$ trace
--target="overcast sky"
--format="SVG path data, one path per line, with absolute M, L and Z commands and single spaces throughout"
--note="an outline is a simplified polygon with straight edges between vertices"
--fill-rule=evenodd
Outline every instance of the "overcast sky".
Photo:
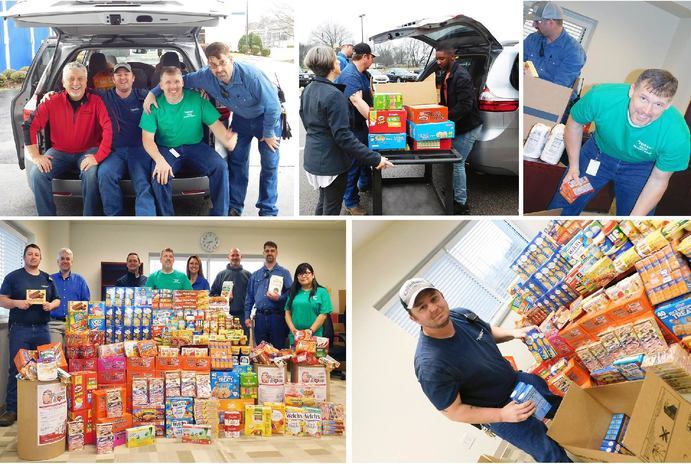
M 319 2 L 312 0 L 302 0 L 295 5 L 296 17 L 296 36 L 301 43 L 308 43 L 312 32 L 317 26 L 329 20 L 340 23 L 350 31 L 355 42 L 359 42 L 361 37 L 361 28 L 359 15 L 364 13 L 364 35 L 366 40 L 371 36 L 394 28 L 408 22 L 426 18 L 435 18 L 450 15 L 463 14 L 482 22 L 499 41 L 512 40 L 519 40 L 522 34 L 522 8 L 520 2 L 508 2 L 504 0 L 485 0 L 481 1 L 457 0 L 425 0 L 421 1 L 399 0 L 351 0 L 344 2 L 340 8 L 338 2 Z M 328 17 L 324 11 L 329 11 Z M 324 8 L 328 5 L 333 8 Z

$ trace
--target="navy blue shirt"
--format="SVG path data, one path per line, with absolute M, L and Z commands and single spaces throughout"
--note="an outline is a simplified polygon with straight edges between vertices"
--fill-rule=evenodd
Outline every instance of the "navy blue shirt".
M 524 40 L 524 61 L 532 61 L 540 78 L 562 86 L 573 87 L 586 61 L 586 55 L 581 45 L 564 30 L 551 44 L 538 31 L 527 36 Z M 571 98 L 576 98 L 574 92 Z
M 508 403 L 509 397 L 517 381 L 517 374 L 507 360 L 503 358 L 491 333 L 491 326 L 479 318 L 471 323 L 463 314 L 470 311 L 463 309 L 452 309 L 450 313 L 450 319 L 456 331 L 453 337 L 446 339 L 436 339 L 420 333 L 414 361 L 415 371 L 424 393 L 438 410 L 444 410 L 452 404 L 460 393 L 462 403 L 479 407 L 502 407 Z
M 48 273 L 42 271 L 36 276 L 29 274 L 23 267 L 8 274 L 4 279 L 0 288 L 0 294 L 14 300 L 27 300 L 26 290 L 46 290 L 46 302 L 52 302 L 60 296 L 53 280 Z M 30 306 L 28 310 L 23 310 L 15 307 L 10 309 L 9 323 L 38 324 L 47 323 L 50 319 L 50 312 L 44 311 L 41 304 L 35 304 Z
M 61 298 L 61 303 L 59 308 L 51 311 L 50 316 L 56 318 L 65 319 L 67 314 L 68 302 L 73 301 L 90 301 L 90 291 L 84 278 L 78 274 L 72 273 L 66 278 L 63 279 L 61 273 L 59 272 L 50 275 L 54 282 Z
M 115 88 L 102 92 L 98 92 L 105 104 L 113 123 L 113 150 L 124 147 L 143 147 L 141 127 L 140 129 L 139 125 L 142 113 L 143 103 L 148 91 L 144 89 L 133 88 L 129 96 L 124 99 L 117 95 Z
M 334 83 L 345 85 L 344 95 L 348 98 L 358 91 L 362 91 L 362 99 L 371 107 L 373 104 L 373 100 L 370 85 L 370 76 L 368 72 L 361 73 L 352 61 L 343 70 Z M 349 101 L 349 107 L 351 114 L 351 127 L 354 131 L 367 132 L 367 119 L 361 115 L 357 109 Z
M 115 282 L 115 286 L 122 287 L 145 287 L 148 277 L 142 274 L 138 277 L 135 276 L 135 274 L 128 271 L 127 273 L 121 277 Z
M 257 311 L 274 311 L 283 314 L 292 282 L 291 276 L 288 270 L 277 264 L 276 264 L 272 270 L 267 269 L 265 266 L 254 272 L 249 279 L 247 293 L 245 300 L 245 319 L 249 319 L 253 305 L 257 307 Z M 267 295 L 270 279 L 272 275 L 283 276 L 283 286 L 279 300 L 275 301 L 270 300 Z
M 246 293 L 251 274 L 249 271 L 243 269 L 242 265 L 234 267 L 229 263 L 225 270 L 221 271 L 216 277 L 212 285 L 210 292 L 210 296 L 220 296 L 222 291 L 222 286 L 225 281 L 233 281 L 233 286 L 232 293 L 233 297 L 230 303 L 230 313 L 243 317 Z
M 192 285 L 193 290 L 209 290 L 210 288 L 209 282 L 203 277 L 198 275 L 196 280 L 195 281 Z

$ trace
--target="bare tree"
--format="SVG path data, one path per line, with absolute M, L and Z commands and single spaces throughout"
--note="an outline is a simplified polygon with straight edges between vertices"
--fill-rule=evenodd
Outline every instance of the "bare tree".
M 352 33 L 346 27 L 339 23 L 329 21 L 318 25 L 312 32 L 311 41 L 318 44 L 323 44 L 331 47 L 335 49 L 338 48 L 352 37 Z
M 403 39 L 401 43 L 402 48 L 405 50 L 405 55 L 408 59 L 408 64 L 413 67 L 417 67 L 423 64 L 429 55 L 432 49 L 430 46 L 419 40 L 415 39 Z
M 278 25 L 281 25 L 281 31 L 285 33 L 291 40 L 294 36 L 295 31 L 294 22 L 294 18 L 295 14 L 292 5 L 282 2 L 277 2 L 274 6 L 273 12 L 270 16 L 272 22 Z

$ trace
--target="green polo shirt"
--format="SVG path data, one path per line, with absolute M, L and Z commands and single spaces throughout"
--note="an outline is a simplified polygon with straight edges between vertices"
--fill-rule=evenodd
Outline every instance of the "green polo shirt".
M 580 99 L 573 107 L 570 114 L 573 119 L 580 124 L 595 123 L 596 129 L 594 136 L 598 146 L 602 152 L 614 158 L 631 163 L 655 161 L 655 165 L 659 170 L 667 172 L 682 171 L 688 168 L 691 150 L 689 129 L 683 117 L 676 108 L 670 107 L 656 120 L 644 127 L 635 127 L 629 121 L 628 115 L 629 97 L 628 93 L 630 86 L 626 84 L 603 84 L 595 86 Z
M 185 274 L 176 270 L 169 274 L 165 274 L 161 269 L 151 274 L 147 279 L 146 286 L 155 289 L 184 290 L 193 290 L 191 283 Z
M 184 145 L 201 143 L 203 136 L 203 124 L 210 125 L 217 121 L 221 115 L 209 101 L 202 98 L 198 92 L 185 89 L 183 99 L 176 104 L 169 104 L 163 93 L 157 99 L 158 109 L 152 105 L 150 114 L 143 113 L 138 127 L 148 132 L 156 134 L 156 143 L 166 147 L 176 147 Z
M 299 330 L 305 330 L 310 328 L 313 323 L 319 314 L 330 314 L 332 311 L 332 305 L 330 297 L 327 290 L 323 287 L 318 287 L 314 295 L 310 297 L 311 290 L 299 290 L 292 302 L 291 316 L 294 326 Z M 323 325 L 313 334 L 316 336 L 322 336 L 323 330 Z M 290 345 L 294 344 L 294 338 L 292 332 L 290 335 Z M 286 310 L 290 309 L 286 306 Z

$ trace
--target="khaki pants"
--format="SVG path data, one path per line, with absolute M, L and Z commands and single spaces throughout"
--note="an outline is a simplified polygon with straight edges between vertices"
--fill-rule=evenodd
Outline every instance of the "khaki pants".
M 51 343 L 62 343 L 63 352 L 65 349 L 65 342 L 64 338 L 65 330 L 65 322 L 57 320 L 51 320 L 48 324 Z

